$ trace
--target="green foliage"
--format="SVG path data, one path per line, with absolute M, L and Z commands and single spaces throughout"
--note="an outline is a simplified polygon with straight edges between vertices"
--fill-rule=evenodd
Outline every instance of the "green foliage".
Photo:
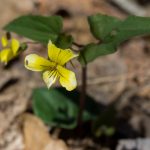
M 41 118 L 46 124 L 53 126 L 70 129 L 75 128 L 77 124 L 77 118 L 79 110 L 78 104 L 79 102 L 79 95 L 80 95 L 77 91 L 69 92 L 65 90 L 62 88 L 57 88 L 48 90 L 47 88 L 38 88 L 33 91 L 33 107 L 35 114 Z M 97 114 L 99 114 L 99 110 L 98 106 L 91 98 L 87 97 L 87 103 L 86 108 L 83 115 L 83 120 L 85 121 L 92 120 L 96 118 Z M 94 107 L 94 111 L 93 109 Z
M 84 47 L 82 51 L 80 53 L 79 60 L 82 65 L 85 65 L 93 60 L 99 56 L 101 56 L 113 53 L 116 51 L 116 46 L 111 43 L 107 43 L 109 44 L 90 44 Z
M 28 47 L 29 46 L 25 43 L 21 43 L 19 50 L 20 51 L 25 51 Z
M 57 46 L 58 47 L 62 48 L 63 49 L 69 48 L 72 44 L 73 40 L 73 37 L 70 35 L 60 34 L 62 35 L 59 35 L 55 43 Z
M 14 20 L 5 26 L 4 29 L 7 31 L 16 33 L 20 35 L 31 39 L 42 43 L 47 44 L 49 40 L 56 41 L 57 38 L 60 33 L 61 33 L 62 29 L 62 18 L 58 16 L 36 16 L 29 15 L 25 16 L 22 16 Z
M 80 55 L 79 60 L 83 65 L 92 61 L 98 57 L 101 56 L 110 54 L 115 52 L 120 44 L 126 40 L 130 39 L 130 38 L 135 36 L 142 35 L 150 34 L 150 17 L 145 17 L 131 16 L 124 20 L 120 20 L 115 18 L 116 17 L 112 17 L 104 15 L 98 14 L 99 15 L 94 15 L 89 17 L 88 21 L 89 21 L 90 28 L 92 33 L 97 39 L 102 40 L 102 44 L 93 44 L 85 46 L 82 51 Z
M 115 134 L 115 129 L 112 125 L 112 127 L 108 127 L 105 125 L 101 126 L 96 130 L 97 131 L 93 134 L 97 137 L 101 137 L 100 136 L 104 135 L 108 137 L 113 136 L 114 132 Z
M 94 44 L 89 44 L 83 48 L 80 54 L 79 59 L 79 60 L 83 66 L 84 65 L 92 61 L 98 57 L 101 56 L 110 54 L 116 52 L 117 48 L 120 44 L 126 40 L 130 39 L 132 37 L 140 35 L 150 34 L 150 19 L 149 17 L 145 17 L 131 16 L 123 20 L 118 19 L 115 17 L 105 15 L 101 14 L 97 14 L 89 17 L 88 18 L 90 29 L 95 38 L 97 38 L 102 43 Z M 14 20 L 4 27 L 5 30 L 9 32 L 14 32 L 18 34 L 39 42 L 44 43 L 42 44 L 47 44 L 49 40 L 51 40 L 59 47 L 64 49 L 67 48 L 71 47 L 73 40 L 72 36 L 68 35 L 62 34 L 62 18 L 58 16 L 38 16 L 28 15 L 26 16 L 22 16 Z
M 115 108 L 115 107 L 114 103 L 113 105 L 110 105 L 105 111 L 100 113 L 100 114 L 96 119 L 93 124 L 93 125 L 92 129 L 95 136 L 99 137 L 103 134 L 107 136 L 112 136 L 115 132 L 114 123 L 115 125 L 116 120 L 116 116 L 117 112 Z
M 120 43 L 131 38 L 131 37 L 144 35 L 150 34 L 150 17 L 142 17 L 134 16 L 130 16 L 121 23 L 120 24 L 115 30 L 111 32 L 109 36 L 110 38 L 110 40 L 105 41 L 107 42 L 112 42 L 118 46 Z
M 99 14 L 88 17 L 88 22 L 92 33 L 95 38 L 99 40 L 97 44 L 91 43 L 82 48 L 82 50 L 80 53 L 79 60 L 82 65 L 85 65 L 94 60 L 98 57 L 106 55 L 111 54 L 117 51 L 117 47 L 123 42 L 135 36 L 150 34 L 150 17 L 145 17 L 131 16 L 123 20 L 110 16 Z M 33 91 L 33 107 L 35 114 L 41 118 L 45 123 L 49 125 L 69 129 L 74 129 L 77 125 L 77 121 L 79 110 L 79 101 L 80 93 L 76 91 L 69 92 L 61 88 L 57 88 L 48 90 L 47 88 L 38 88 Z M 9 32 L 13 32 L 28 38 L 32 40 L 37 41 L 43 44 L 47 44 L 49 40 L 50 40 L 58 46 L 56 47 L 64 48 L 62 49 L 70 48 L 73 42 L 73 37 L 62 33 L 63 24 L 62 23 L 62 18 L 58 16 L 38 16 L 29 15 L 25 16 L 22 16 L 12 21 L 3 28 Z M 93 120 L 93 131 L 96 136 L 100 136 L 103 134 L 110 136 L 114 134 L 115 130 L 114 126 L 116 117 L 116 111 L 113 105 L 105 111 L 101 113 L 98 104 L 94 102 L 91 98 L 87 96 L 86 101 L 85 109 L 83 113 L 82 121 L 86 121 Z M 19 50 L 23 50 L 27 49 L 27 43 L 22 43 Z M 9 40 L 9 34 L 7 34 Z
M 95 14 L 97 15 L 89 16 L 88 18 L 89 26 L 90 24 L 90 29 L 92 33 L 95 37 L 96 38 L 100 40 L 105 40 L 112 30 L 116 28 L 121 22 L 122 21 L 114 17 L 100 14 Z

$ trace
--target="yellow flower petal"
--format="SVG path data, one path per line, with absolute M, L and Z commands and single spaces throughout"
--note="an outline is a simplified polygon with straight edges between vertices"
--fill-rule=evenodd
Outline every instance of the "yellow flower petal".
M 11 48 L 14 54 L 15 55 L 16 55 L 19 49 L 20 45 L 19 41 L 13 38 L 11 41 Z
M 51 61 L 56 62 L 58 64 L 62 66 L 67 62 L 73 58 L 78 56 L 78 55 L 73 53 L 70 49 L 65 49 L 65 50 L 58 48 L 50 41 L 48 44 L 48 55 Z
M 76 77 L 75 78 L 75 73 L 63 67 L 58 65 L 57 68 L 58 73 L 60 78 L 60 80 L 59 80 L 61 85 L 66 88 L 66 90 L 70 91 L 76 88 L 77 84 Z
M 35 71 L 42 71 L 49 70 L 55 67 L 55 63 L 51 62 L 46 59 L 35 54 L 31 54 L 27 56 L 26 55 L 25 62 L 25 67 L 30 70 Z
M 53 71 L 45 71 L 43 74 L 43 79 L 49 89 L 51 86 L 51 85 L 55 83 L 58 76 L 58 74 L 56 70 L 51 70 Z
M 6 37 L 7 36 L 3 36 L 1 39 L 2 46 L 5 47 L 8 45 L 8 41 Z
M 0 61 L 6 64 L 14 57 L 12 51 L 9 49 L 3 49 L 0 53 Z

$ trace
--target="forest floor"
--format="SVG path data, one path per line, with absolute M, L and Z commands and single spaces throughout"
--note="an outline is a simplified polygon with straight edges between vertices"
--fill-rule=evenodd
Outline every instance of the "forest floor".
M 56 130 L 54 134 L 50 135 L 47 130 L 44 124 L 32 114 L 26 114 L 32 109 L 31 98 L 33 88 L 44 86 L 40 74 L 26 70 L 24 67 L 24 57 L 28 54 L 34 52 L 44 55 L 43 49 L 46 49 L 39 45 L 30 45 L 28 50 L 25 52 L 9 66 L 5 68 L 1 64 L 0 69 L 1 76 L 0 77 L 0 150 L 24 150 L 25 146 L 27 150 L 42 150 L 43 145 L 47 144 L 48 146 L 43 150 L 65 150 L 69 149 L 74 150 L 111 150 L 115 149 L 120 150 L 129 150 L 133 148 L 137 148 L 137 150 L 143 150 L 137 147 L 140 145 L 148 146 L 150 135 L 150 63 L 150 37 L 138 37 L 127 41 L 118 48 L 118 52 L 114 54 L 96 59 L 96 60 L 88 65 L 88 82 L 87 93 L 99 103 L 108 107 L 113 103 L 117 101 L 117 110 L 118 118 L 116 125 L 116 134 L 111 137 L 106 137 L 94 138 L 87 136 L 81 138 L 73 137 L 68 137 L 66 138 L 60 135 L 61 131 Z M 76 42 L 80 44 L 86 44 L 94 40 L 89 31 L 89 27 L 87 21 L 87 16 L 97 13 L 101 13 L 118 17 L 122 19 L 131 14 L 136 14 L 136 10 L 133 12 L 123 7 L 115 0 L 83 0 L 79 2 L 75 0 L 41 0 L 39 4 L 34 0 L 19 1 L 15 0 L 0 0 L 0 36 L 4 34 L 2 27 L 10 21 L 18 16 L 27 14 L 60 15 L 64 17 L 64 31 L 70 34 L 72 34 Z M 148 4 L 144 5 L 144 2 L 139 0 L 141 2 L 135 1 L 134 4 L 139 6 L 143 16 L 150 16 L 150 7 Z M 80 64 L 76 61 L 74 61 L 76 74 L 80 86 L 81 78 L 81 73 Z M 37 135 L 44 140 L 37 139 L 34 143 L 32 140 L 34 132 L 37 132 Z M 19 36 L 20 40 L 26 40 Z

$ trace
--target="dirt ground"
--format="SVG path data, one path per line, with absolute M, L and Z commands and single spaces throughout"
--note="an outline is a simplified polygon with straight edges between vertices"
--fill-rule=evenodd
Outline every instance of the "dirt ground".
M 67 149 L 76 150 L 109 150 L 113 149 L 122 150 L 129 150 L 132 148 L 124 148 L 124 145 L 134 145 L 130 142 L 120 140 L 125 139 L 133 139 L 133 144 L 137 138 L 143 138 L 147 140 L 150 138 L 150 70 L 150 37 L 137 37 L 128 41 L 127 41 L 119 47 L 118 52 L 114 54 L 96 59 L 96 60 L 88 65 L 88 86 L 87 93 L 99 103 L 108 106 L 117 100 L 117 107 L 120 119 L 118 122 L 118 134 L 121 138 L 113 137 L 105 140 L 103 144 L 88 137 L 81 139 L 76 139 L 70 138 L 66 140 L 62 139 L 62 141 L 56 140 L 52 145 L 61 145 L 57 150 L 63 150 Z M 24 150 L 27 146 L 24 137 L 32 135 L 34 129 L 33 124 L 38 121 L 27 115 L 23 120 L 25 114 L 32 107 L 31 100 L 32 88 L 44 86 L 44 84 L 41 78 L 40 74 L 26 70 L 24 67 L 24 57 L 31 52 L 35 52 L 44 55 L 42 46 L 38 45 L 30 45 L 28 50 L 24 53 L 7 68 L 4 68 L 1 64 L 0 69 L 1 76 L 0 77 L 0 150 Z M 90 33 L 86 17 L 92 14 L 101 13 L 123 18 L 127 17 L 128 15 L 136 13 L 136 8 L 134 12 L 133 12 L 124 7 L 115 0 L 84 0 L 80 1 L 74 0 L 21 0 L 23 1 L 15 0 L 0 0 L 0 35 L 4 34 L 2 27 L 10 21 L 18 16 L 33 13 L 31 14 L 53 15 L 55 14 L 64 16 L 64 31 L 73 35 L 74 39 L 80 44 L 86 44 L 90 42 L 95 40 Z M 132 3 L 140 8 L 142 16 L 150 16 L 150 8 L 149 1 L 137 0 Z M 81 84 L 81 70 L 78 62 L 74 60 L 77 78 L 80 86 Z M 39 122 L 39 129 L 44 130 L 44 133 L 37 132 L 39 135 L 43 134 L 44 139 L 48 139 L 52 141 L 48 136 L 41 122 Z M 42 150 L 42 149 L 30 147 L 28 150 Z M 54 150 L 54 146 L 44 150 Z M 26 40 L 21 37 L 17 37 L 21 40 Z M 31 143 L 31 145 L 35 145 L 38 143 Z M 22 125 L 25 125 L 24 129 L 22 129 Z

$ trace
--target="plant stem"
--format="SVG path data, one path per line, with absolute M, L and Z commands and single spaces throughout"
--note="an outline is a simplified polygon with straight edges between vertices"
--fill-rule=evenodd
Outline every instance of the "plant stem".
M 82 121 L 84 109 L 85 108 L 86 94 L 86 87 L 87 73 L 87 67 L 85 66 L 83 67 L 82 68 L 82 82 L 81 89 L 80 102 L 79 111 L 78 118 L 78 122 L 79 130 L 81 130 L 82 125 L 83 121 Z

